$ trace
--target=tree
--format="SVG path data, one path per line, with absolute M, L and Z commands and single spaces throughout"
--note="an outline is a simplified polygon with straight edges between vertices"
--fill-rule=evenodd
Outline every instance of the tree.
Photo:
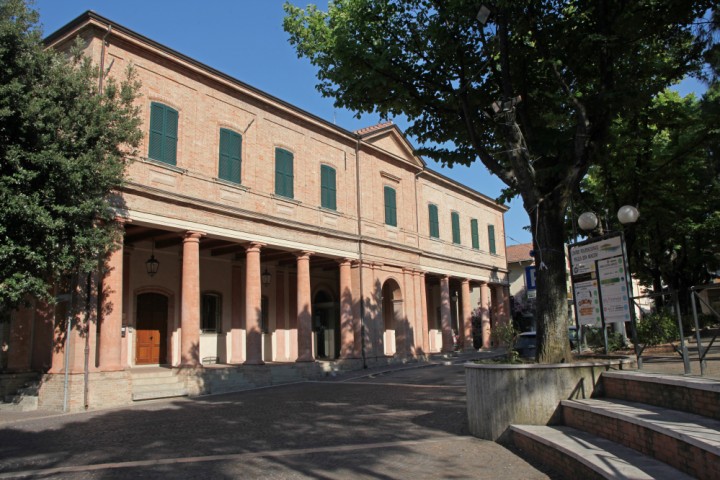
M 97 270 L 99 261 L 109 252 L 117 237 L 118 230 L 110 194 L 121 186 L 126 160 L 141 139 L 140 122 L 134 102 L 138 86 L 131 73 L 120 83 L 109 79 L 100 87 L 100 71 L 77 52 L 69 56 L 45 49 L 37 23 L 38 17 L 22 0 L 2 0 L 0 4 L 0 206 L 0 306 L 8 309 L 16 307 L 31 297 L 52 300 L 51 286 L 64 275 Z
M 636 2 L 597 0 L 569 1 L 545 0 L 497 0 L 491 3 L 491 15 L 485 25 L 478 20 L 479 2 L 468 0 L 335 0 L 324 13 L 311 5 L 303 10 L 286 3 L 285 29 L 298 53 L 318 68 L 319 92 L 334 98 L 336 105 L 360 112 L 377 112 L 384 116 L 405 114 L 412 124 L 406 132 L 427 145 L 418 152 L 449 165 L 480 161 L 507 185 L 506 196 L 520 195 L 529 217 L 538 267 L 537 281 L 538 361 L 561 362 L 569 359 L 564 244 L 566 237 L 564 219 L 570 198 L 591 165 L 606 162 L 610 149 L 610 128 L 614 120 L 647 105 L 654 95 L 698 67 L 703 49 L 691 26 L 713 2 L 705 0 L 648 0 Z
M 719 269 L 720 237 L 720 159 L 716 153 L 720 141 L 720 84 L 714 83 L 701 100 L 690 94 L 683 98 L 676 92 L 667 91 L 656 97 L 648 107 L 627 118 L 615 122 L 611 133 L 615 147 L 606 163 L 592 167 L 582 186 L 576 206 L 600 212 L 615 212 L 623 204 L 635 204 L 641 212 L 640 222 L 625 230 L 632 273 L 658 293 L 666 286 L 678 292 L 683 311 L 687 312 L 689 296 L 685 294 L 691 286 L 710 282 L 710 272 Z M 616 219 L 608 216 L 610 231 L 622 228 Z

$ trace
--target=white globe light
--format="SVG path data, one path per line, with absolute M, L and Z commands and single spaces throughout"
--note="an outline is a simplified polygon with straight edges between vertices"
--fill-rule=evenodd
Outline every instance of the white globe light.
M 639 218 L 639 214 L 638 209 L 630 205 L 626 205 L 621 207 L 618 211 L 617 216 L 619 221 L 623 224 L 631 224 L 636 222 Z
M 581 229 L 585 231 L 592 231 L 597 227 L 598 223 L 598 217 L 594 213 L 590 212 L 585 212 L 579 216 L 578 220 L 578 224 Z

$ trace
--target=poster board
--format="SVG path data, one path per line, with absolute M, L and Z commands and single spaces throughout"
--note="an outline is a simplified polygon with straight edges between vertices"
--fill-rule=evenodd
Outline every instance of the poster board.
M 631 300 L 628 287 L 628 273 L 624 248 L 624 240 L 622 234 L 615 234 L 579 243 L 570 246 L 569 251 L 574 304 L 578 324 L 582 326 L 601 327 L 609 323 L 614 323 L 631 321 Z

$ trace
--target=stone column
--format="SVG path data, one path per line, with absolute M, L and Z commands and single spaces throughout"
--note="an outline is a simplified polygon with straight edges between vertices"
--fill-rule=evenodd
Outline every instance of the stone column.
M 310 362 L 314 361 L 312 349 L 312 324 L 310 271 L 309 263 L 311 252 L 303 251 L 296 254 L 297 258 L 297 319 L 298 341 L 298 355 L 297 362 Z
M 509 309 L 509 299 L 506 298 L 505 293 L 506 287 L 503 285 L 495 285 L 494 288 L 494 299 L 493 305 L 495 312 L 496 316 L 495 317 L 497 324 L 505 324 L 509 319 L 508 313 Z M 506 302 L 507 301 L 508 306 L 506 309 Z
M 453 347 L 452 334 L 451 309 L 449 282 L 449 276 L 445 275 L 440 280 L 441 290 L 440 294 L 441 298 L 441 316 L 442 338 L 442 353 L 452 352 Z
M 461 310 L 463 331 L 462 335 L 463 341 L 463 348 L 466 350 L 473 350 L 472 317 L 472 312 L 470 294 L 470 284 L 469 279 L 463 279 L 461 286 L 461 294 L 462 308 Z
M 198 232 L 186 232 L 183 241 L 181 299 L 181 356 L 180 361 L 181 365 L 194 367 L 200 365 L 199 354 L 200 308 L 200 271 L 199 242 L 203 234 Z
M 100 335 L 99 366 L 100 371 L 113 371 L 122 370 L 121 354 L 122 340 L 121 334 L 123 309 L 123 274 L 124 254 L 122 241 L 119 241 L 117 250 L 111 253 L 107 261 L 107 269 L 102 283 L 103 307 L 101 314 Z
M 242 286 L 242 265 L 233 265 L 231 273 L 231 309 L 231 352 L 229 364 L 239 364 L 243 362 L 242 347 L 242 322 L 245 313 L 243 310 L 242 300 L 244 293 Z
M 481 309 L 481 322 L 482 344 L 482 348 L 486 349 L 491 347 L 491 328 L 489 306 L 490 295 L 489 286 L 486 282 L 480 285 Z
M 427 297 L 426 274 L 423 272 L 419 272 L 419 287 L 421 298 L 421 313 L 422 343 L 423 348 L 425 355 L 429 354 L 430 349 L 429 344 L 429 333 L 428 316 Z
M 349 358 L 353 356 L 354 346 L 354 324 L 351 276 L 351 262 L 348 258 L 340 260 L 339 265 L 340 309 L 340 321 L 341 335 L 340 358 Z
M 260 365 L 264 364 L 262 357 L 262 341 L 261 320 L 262 316 L 261 293 L 261 276 L 260 251 L 264 244 L 252 242 L 246 248 L 246 268 L 245 291 L 246 313 L 245 317 L 246 323 L 246 359 L 244 363 L 247 365 Z
M 404 315 L 402 319 L 404 323 L 404 329 L 405 341 L 402 346 L 403 348 L 402 355 L 407 356 L 414 355 L 416 350 L 418 334 L 416 327 L 416 321 L 417 317 L 416 310 L 416 301 L 413 271 L 410 269 L 403 268 L 404 297 Z

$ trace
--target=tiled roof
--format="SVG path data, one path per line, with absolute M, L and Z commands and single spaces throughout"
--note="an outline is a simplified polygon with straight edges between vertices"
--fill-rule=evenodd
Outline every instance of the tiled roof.
M 532 243 L 525 243 L 523 244 L 513 245 L 507 246 L 506 251 L 506 255 L 508 264 L 523 261 L 530 261 L 534 258 L 529 254 L 533 247 Z
M 355 133 L 359 135 L 363 135 L 371 132 L 377 130 L 383 129 L 393 125 L 393 121 L 388 121 L 386 122 L 385 122 L 374 125 L 360 129 L 355 131 Z

